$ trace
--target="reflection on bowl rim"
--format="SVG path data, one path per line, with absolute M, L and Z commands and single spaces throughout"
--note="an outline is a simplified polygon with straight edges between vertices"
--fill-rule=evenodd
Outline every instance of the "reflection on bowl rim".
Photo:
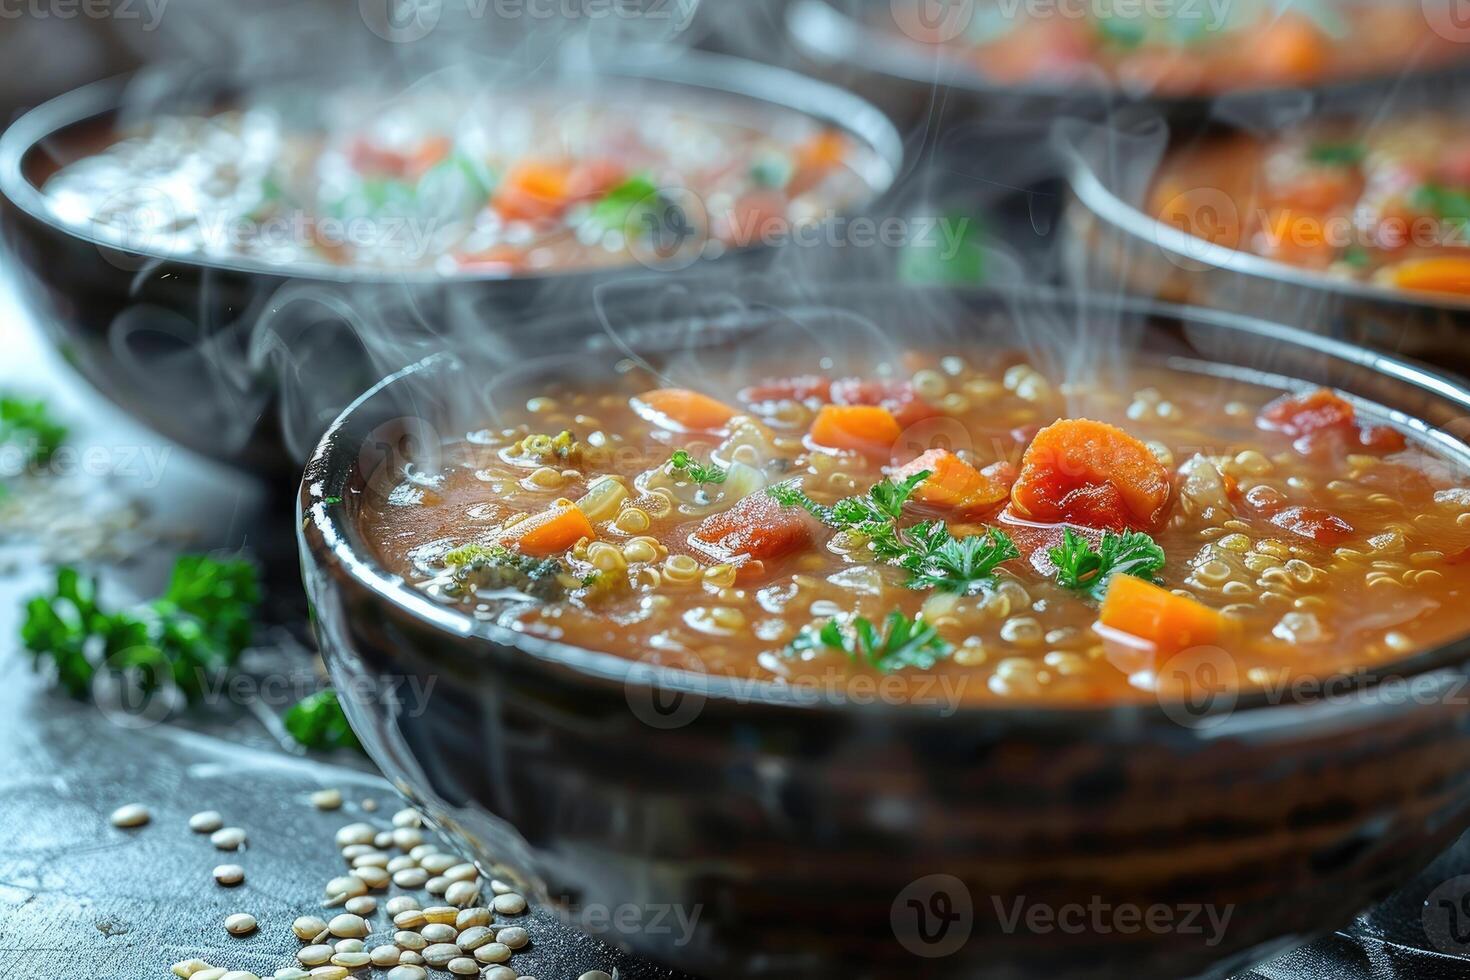
M 335 562 L 363 589 L 436 630 L 509 648 L 555 666 L 563 666 L 592 681 L 648 686 L 699 697 L 741 700 L 771 706 L 864 711 L 876 716 L 889 712 L 926 712 L 933 706 L 855 704 L 847 700 L 825 700 L 819 705 L 777 682 L 734 678 L 648 664 L 615 654 L 510 629 L 432 600 L 353 545 L 360 533 L 340 500 L 354 466 L 339 466 L 339 458 L 357 460 L 361 445 L 340 445 L 355 415 L 397 384 L 425 371 L 452 370 L 462 363 L 450 352 L 439 352 L 386 377 L 352 402 L 326 431 L 306 467 L 298 499 L 298 541 L 304 566 Z M 1373 371 L 1461 406 L 1470 417 L 1470 391 L 1427 368 L 1313 333 L 1247 316 L 1131 298 L 1105 299 L 1035 287 L 1023 291 L 989 287 L 981 295 L 1064 305 L 1074 303 L 1083 311 L 1157 317 L 1239 332 L 1267 341 L 1284 342 Z M 988 718 L 1046 729 L 1127 732 L 1145 723 L 1186 732 L 1163 703 L 1141 702 L 1098 705 L 962 704 L 955 713 L 977 721 Z M 1321 721 L 1323 716 L 1306 714 L 1314 702 L 1295 691 L 1275 705 L 1266 691 L 1242 691 L 1223 707 L 1224 723 L 1197 732 L 1208 737 L 1280 731 L 1299 721 Z M 1380 665 L 1321 678 L 1324 689 L 1333 678 L 1355 678 L 1369 687 L 1386 678 L 1464 678 L 1464 665 L 1470 662 L 1470 633 Z M 1462 466 L 1470 460 L 1470 445 L 1402 412 L 1384 409 L 1386 414 L 1415 428 L 1417 436 L 1460 458 Z M 1354 704 L 1360 710 L 1382 709 L 1385 705 L 1366 700 Z M 313 533 L 320 536 L 321 552 L 310 541 Z M 1353 713 L 1345 709 L 1332 715 L 1340 720 Z
M 308 268 L 241 258 L 215 258 L 194 253 L 136 249 L 118 245 L 59 218 L 48 205 L 44 192 L 25 175 L 25 161 L 36 148 L 60 132 L 115 112 L 130 84 L 153 70 L 165 74 L 174 69 L 163 66 L 96 81 L 54 98 L 26 112 L 0 135 L 0 193 L 29 217 L 69 237 L 110 252 L 153 262 L 284 279 L 346 283 L 424 285 L 512 281 L 550 282 L 637 271 L 637 260 L 608 267 L 562 269 L 528 275 L 508 275 L 483 272 L 449 275 L 422 269 L 387 270 L 325 265 Z M 572 78 L 612 75 L 627 79 L 715 92 L 730 97 L 794 112 L 820 123 L 838 128 L 872 152 L 883 170 L 878 175 L 859 174 L 872 192 L 862 205 L 843 211 L 850 215 L 864 213 L 895 189 L 906 158 L 902 136 L 883 111 L 850 91 L 784 68 L 725 55 L 688 51 L 662 62 L 613 61 L 557 67 L 558 76 Z M 758 250 L 749 247 L 731 249 L 735 254 Z

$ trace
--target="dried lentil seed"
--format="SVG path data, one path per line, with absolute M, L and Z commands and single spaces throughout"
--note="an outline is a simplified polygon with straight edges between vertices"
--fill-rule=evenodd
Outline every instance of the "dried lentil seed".
M 485 964 L 495 964 L 507 962 L 512 957 L 512 949 L 506 945 L 497 941 L 482 945 L 475 949 L 474 954 L 476 959 Z
M 513 892 L 495 896 L 492 902 L 493 911 L 500 914 L 516 915 L 524 912 L 526 908 L 526 901 L 522 896 Z
M 209 963 L 199 959 L 193 959 L 178 962 L 172 965 L 171 972 L 182 980 L 186 980 L 202 970 L 212 969 Z
M 329 788 L 313 792 L 309 798 L 312 805 L 319 810 L 328 811 L 339 809 L 343 802 L 341 791 L 334 788 Z
M 461 956 L 462 952 L 457 945 L 449 943 L 440 943 L 430 945 L 421 952 L 426 963 L 431 967 L 442 968 L 446 967 L 449 961 Z
M 301 916 L 294 920 L 292 926 L 292 932 L 299 939 L 305 941 L 311 941 L 316 937 L 327 930 L 327 923 L 319 917 L 313 916 Z
M 454 907 L 446 906 L 433 906 L 423 910 L 423 914 L 427 922 L 453 925 L 456 921 L 460 910 Z
M 370 824 L 359 822 L 344 826 L 338 830 L 335 836 L 336 845 L 341 848 L 356 844 L 371 844 L 376 837 L 376 830 Z
M 467 906 L 471 904 L 478 898 L 480 891 L 480 886 L 478 882 L 468 881 L 452 882 L 444 893 L 445 900 L 454 906 Z
M 463 957 L 458 957 L 449 961 L 447 966 L 448 971 L 454 974 L 464 976 L 475 975 L 479 973 L 480 968 L 474 959 Z
M 302 948 L 297 954 L 297 958 L 305 967 L 317 967 L 328 963 L 335 951 L 331 946 L 323 944 L 313 944 Z
M 400 929 L 418 930 L 429 921 L 424 911 L 419 909 L 410 909 L 396 914 L 393 919 L 394 925 Z
M 314 968 L 310 975 L 313 980 L 347 980 L 350 974 L 347 968 L 335 964 Z
M 487 926 L 493 921 L 493 917 L 489 909 L 485 907 L 470 907 L 460 911 L 456 918 L 454 925 L 458 929 L 462 930 L 477 926 Z
M 398 965 L 401 952 L 395 945 L 383 945 L 373 949 L 370 954 L 372 965 L 379 968 L 386 968 Z
M 147 824 L 151 819 L 151 814 L 148 808 L 141 804 L 124 804 L 112 812 L 109 819 L 113 826 L 124 829 L 130 829 L 140 827 Z
M 429 880 L 429 874 L 421 868 L 414 867 L 400 870 L 393 873 L 392 881 L 400 887 L 414 889 L 422 888 Z
M 394 934 L 394 943 L 402 949 L 407 950 L 420 951 L 430 944 L 420 933 L 406 930 L 400 930 Z
M 453 925 L 431 922 L 422 927 L 419 931 L 428 944 L 447 943 L 455 941 L 458 933 Z
M 441 875 L 446 871 L 462 862 L 456 855 L 439 852 L 434 852 L 419 859 L 420 866 L 426 871 L 433 875 Z
M 212 873 L 214 880 L 222 886 L 231 887 L 238 885 L 244 881 L 245 873 L 242 866 L 235 864 L 223 864 L 215 867 Z
M 463 930 L 458 934 L 457 943 L 463 949 L 472 951 L 495 940 L 496 936 L 494 931 L 484 926 L 472 926 Z
M 411 896 L 401 895 L 389 899 L 386 905 L 386 912 L 391 916 L 395 916 L 404 911 L 415 910 L 420 908 L 418 900 Z
M 333 944 L 334 950 L 339 953 L 363 952 L 366 947 L 363 939 L 352 938 L 347 939 L 343 939 Z
M 498 965 L 492 967 L 482 974 L 482 980 L 517 980 L 518 974 L 512 968 L 502 965 Z
M 362 917 L 349 913 L 344 913 L 333 917 L 328 923 L 328 931 L 334 936 L 341 938 L 362 938 L 369 934 L 369 929 Z
M 495 937 L 497 941 L 513 950 L 517 950 L 527 945 L 529 941 L 529 935 L 527 930 L 518 926 L 513 926 L 499 931 Z
M 243 829 L 236 827 L 224 827 L 211 834 L 210 839 L 214 847 L 221 850 L 233 851 L 238 849 L 247 842 L 247 834 Z
M 386 980 L 426 980 L 427 974 L 422 968 L 414 965 L 405 965 L 401 964 L 388 972 Z
M 235 913 L 226 917 L 224 924 L 226 930 L 231 934 L 237 936 L 247 935 L 257 930 L 257 921 L 254 916 L 247 913 Z
M 353 897 L 357 897 L 366 894 L 368 890 L 367 884 L 359 877 L 349 875 L 331 879 L 325 887 L 325 893 L 328 899 L 332 900 L 332 904 L 341 904 Z
M 430 895 L 443 896 L 452 882 L 441 875 L 429 878 L 424 884 L 423 887 Z
M 210 810 L 196 813 L 189 818 L 188 825 L 190 830 L 196 833 L 212 833 L 223 826 L 223 820 L 221 814 L 216 811 Z
M 338 952 L 332 957 L 331 964 L 351 970 L 356 970 L 369 966 L 372 960 L 368 953 L 361 951 Z
M 351 874 L 359 878 L 371 889 L 382 889 L 387 887 L 392 878 L 384 868 L 373 866 L 353 868 Z

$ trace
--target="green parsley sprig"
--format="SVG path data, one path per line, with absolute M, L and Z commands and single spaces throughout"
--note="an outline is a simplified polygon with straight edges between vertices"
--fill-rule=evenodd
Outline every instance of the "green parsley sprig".
M 792 653 L 827 648 L 843 652 L 854 662 L 887 673 L 909 668 L 927 670 L 949 655 L 953 648 L 932 626 L 917 619 L 911 619 L 899 610 L 895 610 L 886 617 L 882 631 L 866 618 L 858 617 L 853 620 L 850 630 L 846 630 L 835 620 L 830 620 L 819 629 L 809 627 L 801 632 L 791 645 Z
M 347 720 L 336 691 L 328 687 L 304 698 L 289 709 L 283 718 L 283 724 L 294 740 L 304 748 L 320 750 L 347 749 L 361 749 L 360 743 Z
M 1049 556 L 1056 567 L 1056 583 L 1062 587 L 1081 592 L 1100 600 L 1106 591 L 1109 580 L 1116 574 L 1132 575 L 1153 582 L 1156 574 L 1166 562 L 1164 550 L 1146 533 L 1130 530 L 1120 534 L 1104 531 L 1096 550 L 1086 537 L 1066 527 L 1061 545 L 1050 549 Z
M 915 589 L 934 588 L 943 591 L 964 594 L 972 592 L 992 581 L 997 568 L 1005 562 L 1019 557 L 1019 550 L 1008 534 L 998 528 L 990 527 L 982 534 L 957 539 L 952 536 L 943 522 L 925 522 L 910 529 L 906 534 L 915 547 L 899 562 L 913 573 L 908 585 Z
M 714 485 L 724 483 L 728 475 L 727 471 L 714 464 L 701 464 L 686 451 L 680 449 L 673 452 L 667 465 L 674 470 L 683 472 L 691 482 L 701 485 Z
M 98 670 L 134 674 L 144 692 L 152 693 L 169 681 L 191 701 L 202 695 L 209 680 L 232 666 L 251 640 L 253 618 L 260 599 L 257 568 L 250 562 L 188 555 L 177 560 L 164 595 L 132 609 L 110 610 L 100 602 L 97 582 L 68 566 L 58 569 L 55 588 L 50 594 L 33 597 L 26 605 L 20 636 L 38 669 L 48 664 L 54 669 L 57 682 L 73 698 L 87 697 Z
M 811 498 L 793 481 L 767 487 L 767 493 L 783 505 L 802 507 L 823 523 L 835 529 L 855 532 L 868 538 L 873 552 L 880 560 L 891 561 L 901 559 L 910 549 L 901 536 L 896 523 L 902 516 L 903 507 L 922 481 L 930 475 L 929 471 L 922 471 L 898 482 L 886 479 L 874 485 L 867 495 L 843 498 L 829 507 L 818 503 Z

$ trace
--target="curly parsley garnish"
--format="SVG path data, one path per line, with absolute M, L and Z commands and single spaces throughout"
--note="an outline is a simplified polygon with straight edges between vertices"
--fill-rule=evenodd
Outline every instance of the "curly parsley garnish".
M 931 588 L 962 594 L 971 592 L 993 580 L 995 570 L 1003 563 L 1019 557 L 1019 551 L 1009 535 L 997 528 L 989 527 L 983 534 L 957 539 L 952 536 L 943 522 L 926 522 L 908 530 L 907 535 L 914 546 L 899 562 L 913 573 L 908 585 L 915 589 Z
M 727 479 L 727 471 L 712 463 L 708 465 L 699 463 L 687 451 L 680 449 L 673 452 L 667 465 L 675 470 L 682 471 L 691 482 L 701 485 L 721 484 Z
M 835 529 L 855 532 L 868 538 L 873 551 L 880 560 L 889 561 L 900 559 L 910 550 L 900 535 L 896 522 L 902 515 L 903 507 L 921 482 L 930 475 L 929 471 L 921 471 L 900 482 L 884 480 L 873 486 L 867 495 L 844 498 L 829 507 L 815 502 L 795 483 L 789 482 L 767 487 L 767 493 L 783 505 L 802 507 L 823 523 Z
M 1055 582 L 1062 587 L 1083 592 L 1100 601 L 1106 590 L 1108 581 L 1116 574 L 1125 574 L 1151 581 L 1166 562 L 1164 550 L 1146 533 L 1130 530 L 1119 534 L 1105 530 L 1096 550 L 1086 537 L 1066 527 L 1061 545 L 1050 549 L 1049 556 L 1057 569 Z
M 452 569 L 453 585 L 450 591 L 511 589 L 543 601 L 555 601 L 564 597 L 567 590 L 569 571 L 561 561 L 551 557 L 541 558 L 525 555 L 496 544 L 470 543 L 446 553 L 443 558 L 444 564 Z
M 882 632 L 863 616 L 853 619 L 850 632 L 845 630 L 836 620 L 829 621 L 818 630 L 807 627 L 791 644 L 792 653 L 827 648 L 843 652 L 854 662 L 888 673 L 907 668 L 930 669 L 953 650 L 952 645 L 943 639 L 933 627 L 916 619 L 910 619 L 902 611 L 896 610 L 887 615 Z

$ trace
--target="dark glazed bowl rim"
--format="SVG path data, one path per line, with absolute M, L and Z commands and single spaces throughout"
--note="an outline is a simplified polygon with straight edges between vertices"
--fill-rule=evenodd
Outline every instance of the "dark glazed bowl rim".
M 1333 99 L 1359 97 L 1397 82 L 1399 75 L 1370 75 L 1332 79 L 1300 90 L 1268 85 L 1245 86 L 1207 94 L 1163 94 L 1116 84 L 1057 84 L 1033 80 L 1017 83 L 1001 83 L 967 64 L 962 58 L 942 54 L 926 57 L 914 51 L 910 42 L 865 24 L 837 7 L 833 0 L 792 0 L 785 13 L 786 33 L 808 57 L 850 65 L 912 83 L 954 85 L 983 96 L 1017 96 L 1056 99 L 1101 98 L 1187 110 L 1190 114 L 1207 115 L 1216 99 L 1259 100 L 1302 91 Z M 1470 65 L 1463 61 L 1423 68 L 1420 74 L 1428 77 L 1464 70 Z
M 1154 244 L 1170 261 L 1187 269 L 1210 269 L 1337 295 L 1418 310 L 1470 311 L 1470 297 L 1460 298 L 1447 294 L 1418 293 L 1354 280 L 1341 280 L 1201 238 L 1150 215 L 1115 194 L 1063 126 L 1056 130 L 1059 145 L 1067 161 L 1067 180 L 1073 194 L 1080 204 L 1107 224 L 1143 242 Z
M 159 66 L 97 81 L 60 95 L 26 112 L 0 135 L 0 193 L 25 214 L 59 233 L 116 254 L 173 265 L 292 280 L 340 283 L 454 285 L 462 283 L 507 282 L 554 282 L 597 278 L 638 268 L 636 261 L 609 267 L 565 269 L 528 275 L 460 274 L 447 276 L 427 270 L 386 271 L 351 267 L 311 267 L 128 248 L 61 221 L 47 205 L 43 192 L 26 177 L 24 163 L 33 150 L 55 134 L 116 110 L 130 85 L 149 72 L 177 70 Z M 698 51 L 685 51 L 672 60 L 654 61 L 620 60 L 559 66 L 557 70 L 570 78 L 602 75 L 711 91 L 794 112 L 843 131 L 871 150 L 883 164 L 884 180 L 871 185 L 871 197 L 851 214 L 867 212 L 896 188 L 906 160 L 903 136 L 883 111 L 849 91 L 791 70 L 746 59 Z M 729 255 L 759 251 L 761 246 L 729 249 Z M 698 259 L 695 268 L 719 259 Z M 230 85 L 220 84 L 221 92 L 230 92 Z
M 527 655 L 547 667 L 565 667 L 591 684 L 615 684 L 767 706 L 917 719 L 937 713 L 931 705 L 858 704 L 846 699 L 811 698 L 774 682 L 743 680 L 645 664 L 618 655 L 519 632 L 473 617 L 428 598 L 353 546 L 353 520 L 343 505 L 344 493 L 358 463 L 361 447 L 352 428 L 355 417 L 395 386 L 423 372 L 454 369 L 462 363 L 450 352 L 439 352 L 386 377 L 354 401 L 329 427 L 305 468 L 298 499 L 297 528 L 303 568 L 336 566 L 358 587 L 421 624 L 455 637 Z M 992 720 L 1044 731 L 1135 736 L 1142 729 L 1211 739 L 1225 736 L 1260 737 L 1339 723 L 1402 706 L 1413 707 L 1413 699 L 1359 697 L 1339 705 L 1293 689 L 1275 703 L 1267 691 L 1249 692 L 1210 706 L 1201 716 L 1212 716 L 1210 725 L 1186 726 L 1160 702 L 1067 706 L 963 704 L 949 713 L 972 722 Z M 1452 405 L 1463 417 L 1470 417 L 1470 392 L 1457 382 L 1421 365 L 1306 331 L 1248 316 L 1133 298 L 1113 298 L 1046 288 L 986 287 L 968 293 L 994 301 L 1044 304 L 1090 315 L 1101 313 L 1155 318 L 1298 347 L 1387 377 Z M 1436 691 L 1466 678 L 1470 663 L 1469 632 L 1454 640 L 1381 665 L 1324 679 L 1323 691 L 1335 680 L 1353 679 L 1356 691 L 1372 692 L 1385 680 L 1417 680 Z M 1469 461 L 1470 445 L 1417 419 L 1422 437 Z M 894 287 L 843 287 L 844 301 L 861 303 L 861 295 Z M 919 287 L 921 293 L 945 293 L 939 288 Z

